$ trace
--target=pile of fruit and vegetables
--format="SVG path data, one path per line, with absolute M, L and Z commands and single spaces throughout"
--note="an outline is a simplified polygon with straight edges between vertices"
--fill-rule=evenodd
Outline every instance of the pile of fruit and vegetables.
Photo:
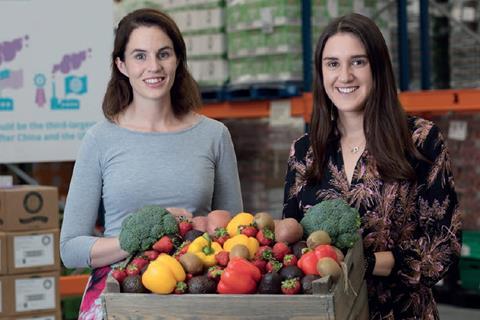
M 194 294 L 208 293 L 231 294 L 312 294 L 312 281 L 328 275 L 337 282 L 342 273 L 341 265 L 346 252 L 359 238 L 360 217 L 358 212 L 340 199 L 324 201 L 310 208 L 300 223 L 291 218 L 276 220 L 269 213 L 263 212 L 252 214 L 244 212 L 232 216 L 228 211 L 216 210 L 203 217 L 193 217 L 188 211 L 177 211 L 156 206 L 148 206 L 139 210 L 124 220 L 119 238 L 121 247 L 131 254 L 129 258 L 114 265 L 111 274 L 119 283 L 122 292 L 135 293 L 177 294 L 189 293 Z

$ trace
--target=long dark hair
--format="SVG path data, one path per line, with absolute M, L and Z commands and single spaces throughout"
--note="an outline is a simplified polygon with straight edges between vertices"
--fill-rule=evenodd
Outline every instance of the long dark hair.
M 149 27 L 153 26 L 158 27 L 167 34 L 172 41 L 178 62 L 174 83 L 171 89 L 172 108 L 175 116 L 180 117 L 197 108 L 201 105 L 201 98 L 197 84 L 190 74 L 187 67 L 186 46 L 180 31 L 174 20 L 164 13 L 154 9 L 140 9 L 127 14 L 119 23 L 115 34 L 114 47 L 111 57 L 111 75 L 103 101 L 102 107 L 105 117 L 113 122 L 118 114 L 122 112 L 132 101 L 133 97 L 133 91 L 128 78 L 119 71 L 115 63 L 117 56 L 120 60 L 124 61 L 125 50 L 132 31 L 141 26 L 145 26 Z
M 313 110 L 309 135 L 313 153 L 313 162 L 307 173 L 307 179 L 311 182 L 320 180 L 327 161 L 326 156 L 326 151 L 335 137 L 338 114 L 337 109 L 327 95 L 323 84 L 322 65 L 322 56 L 325 45 L 329 38 L 338 33 L 350 33 L 356 36 L 363 44 L 370 64 L 373 80 L 372 89 L 366 100 L 364 108 L 364 121 L 363 125 L 366 137 L 367 149 L 375 160 L 379 173 L 384 180 L 411 180 L 415 178 L 415 173 L 408 159 L 409 156 L 421 157 L 414 145 L 411 133 L 408 127 L 408 119 L 398 99 L 394 74 L 387 46 L 381 32 L 372 20 L 359 14 L 353 13 L 334 19 L 322 33 L 317 43 L 315 51 L 315 72 L 313 88 Z

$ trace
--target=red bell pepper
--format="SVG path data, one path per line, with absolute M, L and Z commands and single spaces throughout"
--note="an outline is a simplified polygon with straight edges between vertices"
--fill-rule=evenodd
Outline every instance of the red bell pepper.
M 261 272 L 255 265 L 243 258 L 235 257 L 228 264 L 221 276 L 217 288 L 217 292 L 223 294 L 247 294 L 256 292 L 257 284 L 261 278 Z
M 317 268 L 317 263 L 319 259 L 325 257 L 329 257 L 333 259 L 338 263 L 338 258 L 336 253 L 332 246 L 328 245 L 319 245 L 312 251 L 310 251 L 302 255 L 298 261 L 297 266 L 306 274 L 319 275 Z

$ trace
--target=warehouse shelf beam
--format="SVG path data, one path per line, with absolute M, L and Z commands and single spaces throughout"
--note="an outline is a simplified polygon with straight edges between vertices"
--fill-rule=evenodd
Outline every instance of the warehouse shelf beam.
M 77 275 L 61 276 L 59 285 L 60 297 L 81 296 L 84 291 L 88 281 L 89 275 L 81 274 L 83 275 Z
M 400 93 L 399 97 L 402 104 L 407 112 L 419 113 L 420 112 L 442 113 L 447 112 L 476 112 L 480 111 L 480 89 L 449 89 L 447 90 L 413 91 Z
M 421 86 L 422 90 L 426 90 L 431 89 L 431 76 L 430 59 L 431 55 L 430 48 L 429 20 L 429 0 L 420 0 L 420 39 L 421 61 Z
M 409 56 L 408 33 L 407 3 L 407 0 L 399 0 L 397 3 L 397 13 L 398 35 L 399 64 L 399 77 L 400 81 L 399 86 L 401 91 L 405 91 L 409 89 Z
M 480 111 L 480 89 L 465 89 L 457 90 L 449 89 L 447 90 L 411 91 L 400 92 L 399 98 L 406 111 L 413 113 L 430 112 L 434 113 L 455 112 Z M 203 114 L 217 119 L 240 118 L 255 118 L 268 117 L 270 114 L 270 100 L 263 100 L 261 101 L 228 102 L 206 105 L 199 111 Z M 302 96 L 290 98 L 291 106 L 291 116 L 303 116 L 305 121 L 309 121 L 313 103 L 312 98 L 312 92 L 302 94 Z

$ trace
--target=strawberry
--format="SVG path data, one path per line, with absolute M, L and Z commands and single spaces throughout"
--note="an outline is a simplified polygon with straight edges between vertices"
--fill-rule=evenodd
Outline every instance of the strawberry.
M 146 257 L 149 261 L 153 261 L 154 260 L 158 257 L 159 253 L 158 251 L 154 250 L 146 250 L 148 251 L 144 251 L 142 255 Z
M 180 257 L 188 251 L 188 248 L 191 242 L 189 241 L 184 241 L 177 250 L 173 255 L 178 261 Z
M 258 233 L 258 229 L 255 227 L 251 225 L 249 226 L 242 226 L 239 228 L 240 232 L 240 234 L 243 234 L 247 236 L 248 237 L 256 237 L 257 233 Z
M 129 264 L 126 269 L 126 273 L 128 276 L 135 275 L 136 275 L 140 274 L 141 269 L 136 265 L 132 264 Z
M 283 260 L 283 264 L 285 267 L 290 266 L 296 266 L 298 261 L 298 259 L 295 255 L 291 254 L 288 254 L 284 256 Z
M 290 295 L 298 294 L 300 291 L 301 287 L 300 282 L 298 278 L 291 278 L 293 279 L 289 279 L 282 281 L 281 287 L 281 291 L 285 294 Z
M 269 261 L 268 261 L 266 265 L 266 268 L 267 272 L 274 272 L 272 271 L 278 272 L 283 266 L 284 265 L 280 262 L 273 259 Z
M 221 251 L 215 255 L 215 258 L 218 264 L 219 265 L 223 267 L 227 266 L 229 261 L 229 252 L 225 251 Z
M 216 228 L 215 231 L 213 239 L 213 241 L 218 242 L 222 247 L 225 242 L 225 241 L 229 239 L 229 235 L 227 230 L 225 229 L 227 228 Z
M 282 242 L 276 242 L 272 249 L 273 257 L 274 255 L 275 259 L 279 261 L 283 261 L 284 256 L 287 254 L 291 253 L 291 249 L 288 246 L 288 245 Z
M 268 271 L 266 269 L 267 261 L 260 259 L 254 259 L 251 263 L 258 267 L 262 274 L 264 274 Z
M 186 283 L 182 281 L 178 282 L 177 281 L 176 287 L 174 291 L 175 294 L 183 294 L 187 292 L 188 287 Z
M 134 265 L 138 267 L 139 270 L 143 269 L 149 262 L 149 261 L 146 257 L 140 256 L 136 256 L 130 263 L 130 265 Z
M 123 281 L 127 276 L 127 273 L 125 269 L 123 268 L 114 268 L 111 273 L 113 278 L 117 280 L 121 285 Z
M 261 246 L 257 251 L 255 254 L 255 258 L 257 259 L 261 259 L 267 261 L 273 258 L 272 248 L 268 246 Z
M 265 246 L 269 246 L 273 243 L 274 239 L 274 233 L 270 230 L 266 228 L 263 229 L 258 231 L 256 237 L 260 244 L 260 245 Z
M 181 215 L 178 225 L 179 231 L 179 235 L 183 238 L 184 238 L 187 232 L 193 229 L 193 225 L 191 221 L 187 220 L 189 219 Z
M 207 275 L 210 278 L 217 281 L 220 280 L 220 276 L 222 275 L 223 271 L 223 270 L 220 266 L 216 265 L 217 266 L 212 266 L 208 268 Z
M 174 246 L 173 247 L 173 243 L 170 237 L 166 236 L 162 236 L 158 241 L 153 244 L 152 248 L 160 253 L 167 253 L 167 254 L 171 252 Z

